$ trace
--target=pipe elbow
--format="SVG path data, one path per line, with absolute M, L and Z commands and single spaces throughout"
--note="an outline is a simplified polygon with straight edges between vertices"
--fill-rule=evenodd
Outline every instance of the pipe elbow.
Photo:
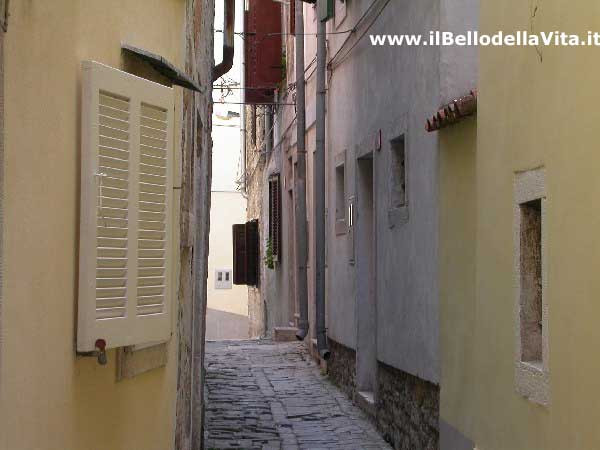
M 234 36 L 235 14 L 235 0 L 224 0 L 224 9 L 223 52 L 222 61 L 213 68 L 213 82 L 229 72 L 232 69 L 234 60 Z
M 234 47 L 223 47 L 223 61 L 214 67 L 213 74 L 213 82 L 217 80 L 222 76 L 226 74 L 231 70 L 233 66 L 234 54 Z
M 296 337 L 298 341 L 303 341 L 306 337 L 308 335 L 308 331 L 309 331 L 308 327 L 303 327 L 299 329 L 296 334 Z

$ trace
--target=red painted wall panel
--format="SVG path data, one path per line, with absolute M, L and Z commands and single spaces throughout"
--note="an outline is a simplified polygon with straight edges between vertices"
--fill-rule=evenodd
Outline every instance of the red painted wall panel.
M 282 79 L 283 67 L 282 69 L 281 3 L 270 0 L 248 0 L 248 9 L 245 13 L 245 37 L 244 41 L 245 47 L 245 102 L 250 104 L 265 103 L 271 103 L 274 99 L 274 90 Z

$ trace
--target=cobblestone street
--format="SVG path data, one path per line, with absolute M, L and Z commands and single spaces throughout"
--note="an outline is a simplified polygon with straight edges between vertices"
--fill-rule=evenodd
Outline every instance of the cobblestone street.
M 277 343 L 270 341 L 226 341 L 207 343 L 206 355 L 207 383 L 206 431 L 207 449 L 346 449 L 390 449 L 361 411 L 323 375 L 300 343 Z

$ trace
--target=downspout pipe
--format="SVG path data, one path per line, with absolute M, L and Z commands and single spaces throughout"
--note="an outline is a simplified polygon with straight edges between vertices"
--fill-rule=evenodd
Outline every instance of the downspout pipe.
M 224 0 L 224 14 L 223 37 L 222 61 L 213 68 L 213 82 L 219 79 L 219 78 L 227 73 L 232 69 L 234 60 L 234 37 L 235 15 L 235 0 Z
M 296 27 L 295 46 L 296 96 L 297 152 L 297 160 L 294 172 L 294 191 L 296 263 L 296 289 L 298 298 L 299 312 L 298 330 L 296 334 L 297 340 L 304 340 L 309 331 L 308 306 L 307 259 L 307 219 L 306 196 L 306 139 L 305 135 L 306 125 L 305 94 L 304 32 L 303 0 L 291 0 L 295 2 L 295 21 Z
M 327 360 L 330 355 L 327 343 L 326 325 L 325 284 L 325 248 L 326 244 L 325 235 L 325 168 L 326 126 L 325 122 L 326 114 L 326 22 L 318 19 L 317 46 L 316 92 L 316 149 L 314 169 L 314 190 L 315 244 L 316 265 L 315 263 L 315 289 L 317 348 L 322 359 Z

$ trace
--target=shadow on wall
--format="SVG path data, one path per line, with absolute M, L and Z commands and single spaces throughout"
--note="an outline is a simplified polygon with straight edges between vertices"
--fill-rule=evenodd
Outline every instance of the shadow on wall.
M 208 308 L 206 319 L 206 340 L 213 340 L 249 339 L 249 320 L 247 316 Z

